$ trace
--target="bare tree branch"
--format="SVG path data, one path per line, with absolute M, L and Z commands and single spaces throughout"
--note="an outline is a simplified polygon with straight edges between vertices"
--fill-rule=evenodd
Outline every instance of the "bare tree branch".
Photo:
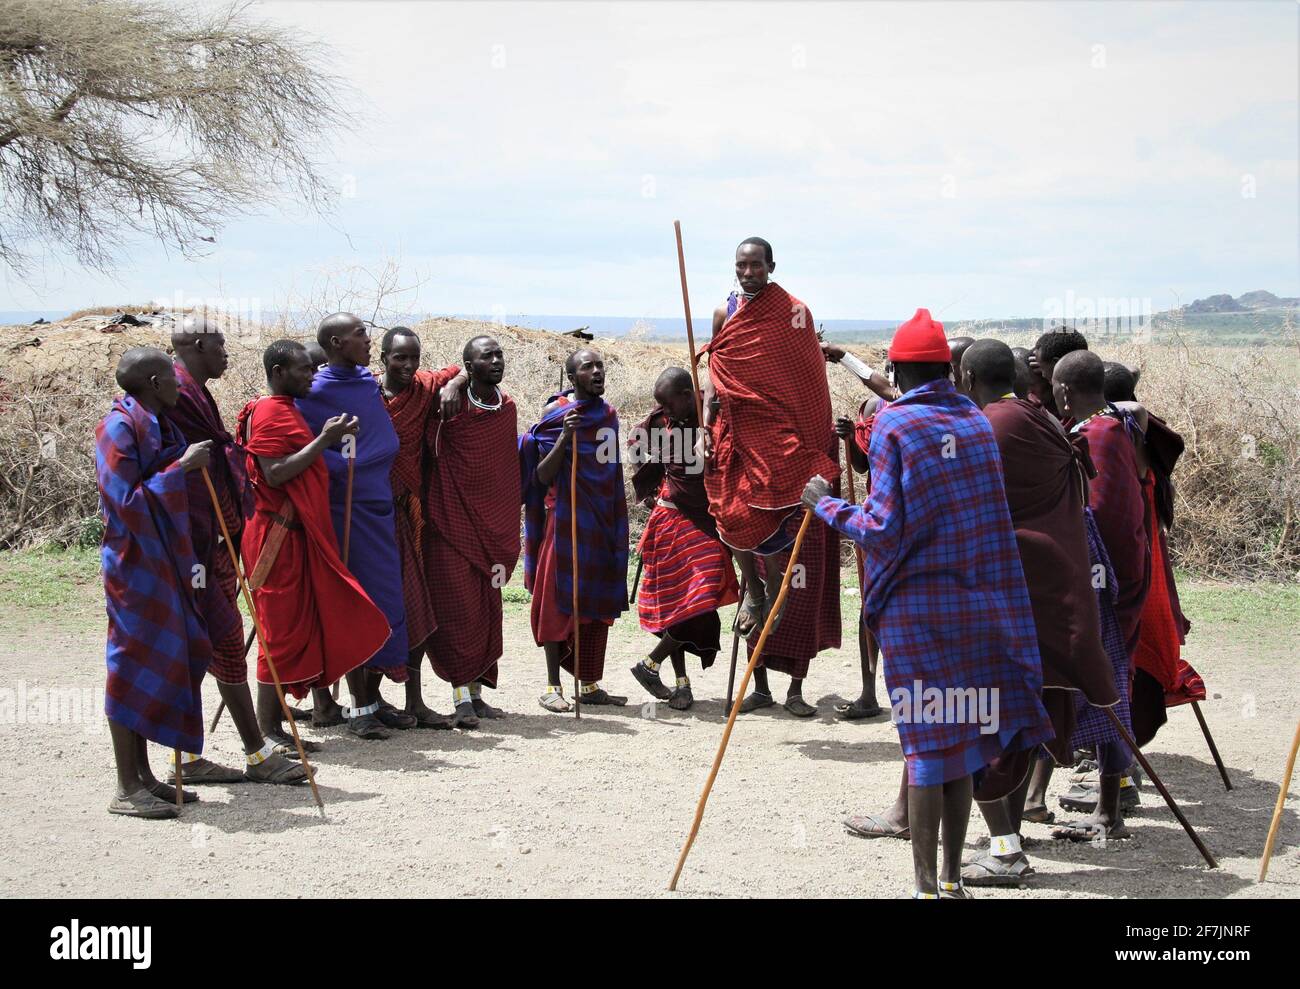
M 284 29 L 253 20 L 245 3 L 214 9 L 187 4 L 146 4 L 137 0 L 6 0 L 0 27 L 0 262 L 21 273 L 39 245 L 68 249 L 87 267 L 110 270 L 126 234 L 158 238 L 189 255 L 207 250 L 198 239 L 271 199 L 291 199 L 320 211 L 331 205 L 333 191 L 320 163 L 324 139 L 349 120 L 340 102 L 348 87 L 323 69 L 327 50 Z

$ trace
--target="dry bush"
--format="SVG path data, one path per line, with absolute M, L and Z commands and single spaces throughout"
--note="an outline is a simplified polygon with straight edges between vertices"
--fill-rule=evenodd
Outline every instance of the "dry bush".
M 1115 345 L 1096 347 L 1101 355 L 1141 367 L 1140 399 L 1186 437 L 1187 449 L 1176 473 L 1177 512 L 1171 545 L 1178 565 L 1198 574 L 1225 579 L 1294 578 L 1300 568 L 1300 545 L 1296 532 L 1300 444 L 1294 424 L 1300 420 L 1299 357 L 1294 349 Z M 122 351 L 133 345 L 167 346 L 163 329 L 133 328 L 111 333 L 59 325 L 0 329 L 0 546 L 98 539 L 92 448 L 94 426 L 108 408 L 113 393 L 112 370 Z M 573 338 L 543 331 L 442 317 L 418 323 L 426 368 L 460 362 L 464 342 L 485 332 L 500 338 L 508 358 L 504 386 L 519 406 L 521 430 L 529 425 L 560 386 L 564 359 L 578 344 Z M 626 431 L 651 408 L 653 383 L 664 366 L 688 364 L 685 345 L 597 338 L 592 344 L 606 356 L 608 400 L 618 409 Z M 284 335 L 305 339 L 308 326 L 226 325 L 230 370 L 210 387 L 229 425 L 245 401 L 265 390 L 259 354 L 267 342 Z M 853 416 L 866 392 L 848 370 L 827 366 L 834 413 Z M 853 349 L 874 366 L 883 365 L 883 352 L 856 345 Z M 644 521 L 645 510 L 630 504 L 634 539 Z M 378 343 L 371 350 L 378 371 Z

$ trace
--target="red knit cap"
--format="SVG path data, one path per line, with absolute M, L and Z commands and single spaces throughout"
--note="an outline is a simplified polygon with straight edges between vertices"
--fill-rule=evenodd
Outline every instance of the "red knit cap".
M 932 319 L 929 310 L 922 308 L 917 310 L 913 317 L 900 325 L 896 331 L 888 351 L 888 359 L 894 362 L 919 363 L 947 363 L 951 361 L 951 351 L 944 333 L 943 324 Z

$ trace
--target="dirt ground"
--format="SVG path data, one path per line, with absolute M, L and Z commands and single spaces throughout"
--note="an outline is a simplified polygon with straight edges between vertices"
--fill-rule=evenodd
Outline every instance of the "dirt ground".
M 254 785 L 207 787 L 177 822 L 138 822 L 108 816 L 113 763 L 103 716 L 94 710 L 79 723 L 37 723 L 0 703 L 0 783 L 7 811 L 0 819 L 0 887 L 7 896 L 135 897 L 140 896 L 663 896 L 722 730 L 726 659 L 693 680 L 699 701 L 689 713 L 651 705 L 627 672 L 648 641 L 628 616 L 614 628 L 605 685 L 632 698 L 626 709 L 586 709 L 581 720 L 545 713 L 537 704 L 545 668 L 528 632 L 526 604 L 508 603 L 501 689 L 490 698 L 509 715 L 474 732 L 411 731 L 384 742 L 357 741 L 338 729 L 307 733 L 327 746 L 316 759 L 328 820 L 319 819 L 307 789 Z M 1209 871 L 1149 783 L 1129 821 L 1134 839 L 1098 847 L 1043 842 L 1029 852 L 1039 875 L 1023 890 L 977 891 L 978 897 L 1295 897 L 1300 894 L 1300 803 L 1289 803 L 1267 885 L 1255 884 L 1258 862 L 1300 702 L 1295 686 L 1294 610 L 1222 608 L 1205 617 L 1194 604 L 1252 592 L 1201 587 L 1192 594 L 1189 658 L 1203 673 L 1213 696 L 1204 706 L 1235 788 L 1226 793 L 1190 709 L 1178 708 L 1150 749 L 1152 762 L 1222 865 Z M 893 799 L 901 766 L 895 730 L 886 718 L 855 724 L 837 723 L 831 705 L 856 692 L 855 601 L 845 596 L 845 649 L 824 653 L 814 662 L 804 694 L 821 712 L 805 722 L 771 710 L 740 719 L 677 895 L 746 897 L 905 896 L 911 892 L 911 851 L 904 841 L 850 837 L 840 823 L 845 814 L 880 810 Z M 0 607 L 0 687 L 33 696 L 49 688 L 103 689 L 103 601 L 91 574 L 57 608 L 5 600 Z M 241 756 L 228 716 L 209 740 L 209 754 L 228 764 Z M 443 711 L 450 707 L 449 689 L 428 676 L 424 695 Z M 971 849 L 988 833 L 976 813 L 967 840 Z M 208 717 L 218 698 L 210 680 L 204 690 Z M 1063 771 L 1054 777 L 1049 802 L 1067 783 Z M 1046 840 L 1047 827 L 1026 824 L 1026 834 Z M 156 771 L 164 766 L 162 749 L 153 749 Z

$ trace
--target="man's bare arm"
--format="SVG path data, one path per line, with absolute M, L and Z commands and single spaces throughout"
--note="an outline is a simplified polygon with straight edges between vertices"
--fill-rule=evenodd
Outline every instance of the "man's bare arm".
M 338 442 L 346 435 L 355 435 L 359 425 L 358 417 L 341 414 L 326 421 L 319 435 L 308 444 L 294 453 L 281 457 L 258 457 L 258 461 L 267 482 L 272 487 L 283 486 L 309 468 L 327 448 Z

